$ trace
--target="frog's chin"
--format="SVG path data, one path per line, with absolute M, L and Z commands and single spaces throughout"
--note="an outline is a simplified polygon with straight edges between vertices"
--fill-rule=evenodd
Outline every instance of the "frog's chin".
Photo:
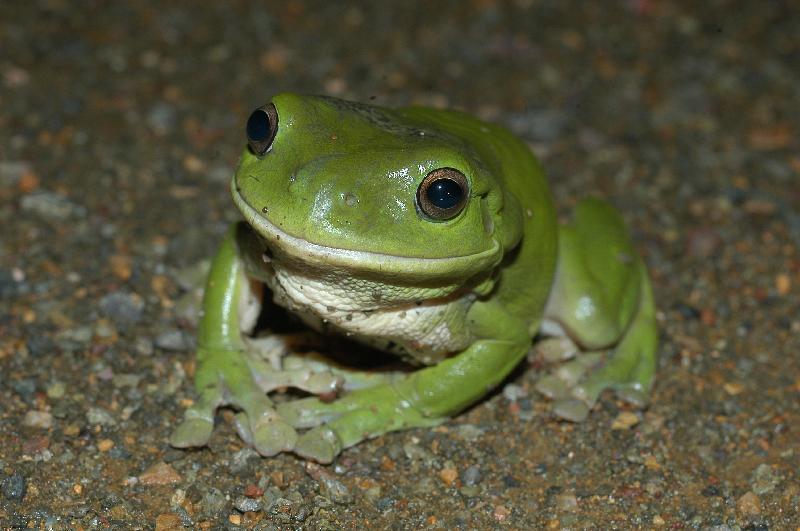
M 461 256 L 438 258 L 425 258 L 402 256 L 366 251 L 345 249 L 320 245 L 287 233 L 272 223 L 246 201 L 233 184 L 232 195 L 235 203 L 247 222 L 266 242 L 270 249 L 287 261 L 319 268 L 345 270 L 352 274 L 362 273 L 367 276 L 389 278 L 417 283 L 422 280 L 460 282 L 491 270 L 501 262 L 503 251 L 498 241 L 493 241 L 492 247 L 482 252 Z

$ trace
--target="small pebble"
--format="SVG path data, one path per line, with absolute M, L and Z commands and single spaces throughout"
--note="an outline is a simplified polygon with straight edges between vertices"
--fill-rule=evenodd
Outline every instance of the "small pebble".
M 18 502 L 23 500 L 27 491 L 27 483 L 25 478 L 21 475 L 15 473 L 3 479 L 2 483 L 0 483 L 0 490 L 5 498 L 11 501 Z
M 184 527 L 179 516 L 173 513 L 163 513 L 156 516 L 155 527 L 155 531 L 183 531 Z
M 439 477 L 447 487 L 451 487 L 458 477 L 458 473 L 456 469 L 452 468 L 444 468 L 439 473 Z
M 219 489 L 212 487 L 208 487 L 208 491 L 203 496 L 200 503 L 200 507 L 203 515 L 210 516 L 218 515 L 226 506 L 228 502 L 224 494 Z
M 99 307 L 102 313 L 119 325 L 131 325 L 136 323 L 141 320 L 143 313 L 145 304 L 143 299 L 138 294 L 120 291 L 108 294 L 100 299 Z
M 770 465 L 762 463 L 753 472 L 750 479 L 750 483 L 752 491 L 759 496 L 771 492 L 780 482 L 780 477 L 775 473 Z
M 62 382 L 56 381 L 49 385 L 46 390 L 46 394 L 49 398 L 57 400 L 61 398 L 65 395 L 66 389 L 66 385 Z
M 496 521 L 501 522 L 505 521 L 509 518 L 511 514 L 510 510 L 503 505 L 498 505 L 494 507 L 493 516 Z
M 321 494 L 327 497 L 336 503 L 346 505 L 352 503 L 353 498 L 348 488 L 342 482 L 335 478 L 332 474 L 322 467 L 313 463 L 307 462 L 305 469 L 308 474 L 319 483 Z
M 53 416 L 50 412 L 44 411 L 27 411 L 23 420 L 23 425 L 41 429 L 48 429 L 52 427 Z
M 112 415 L 107 411 L 98 407 L 92 407 L 87 411 L 86 416 L 88 423 L 106 426 L 112 426 L 116 425 L 116 421 Z
M 572 512 L 576 511 L 578 507 L 578 503 L 577 498 L 573 493 L 569 493 L 557 495 L 555 500 L 557 508 L 561 511 L 568 512 Z
M 178 473 L 172 466 L 166 463 L 159 461 L 150 467 L 139 475 L 139 482 L 144 485 L 165 485 L 177 483 L 182 481 L 182 477 Z
M 760 498 L 753 491 L 748 491 L 737 500 L 737 510 L 744 515 L 751 516 L 760 515 L 762 510 Z
M 636 413 L 628 411 L 620 412 L 614 420 L 611 427 L 612 430 L 625 430 L 630 428 L 636 425 L 640 422 L 640 418 Z
M 778 274 L 775 278 L 775 284 L 776 290 L 779 295 L 784 296 L 789 294 L 791 290 L 791 277 L 786 274 Z
M 155 346 L 164 350 L 171 351 L 182 351 L 186 350 L 190 347 L 190 343 L 185 332 L 177 329 L 161 332 L 154 340 Z
M 467 486 L 472 486 L 476 485 L 480 482 L 482 478 L 482 474 L 480 468 L 476 465 L 471 465 L 462 472 L 461 477 L 462 483 Z
M 509 384 L 503 387 L 503 394 L 506 399 L 513 402 L 518 400 L 528 395 L 527 391 L 522 387 L 516 384 Z
M 239 496 L 234 500 L 233 505 L 236 509 L 243 513 L 248 512 L 255 512 L 261 510 L 261 504 L 259 500 L 255 499 L 245 496 Z
M 20 202 L 20 206 L 23 211 L 27 211 L 35 213 L 40 216 L 51 221 L 64 221 L 70 218 L 80 218 L 85 217 L 87 212 L 86 208 L 61 195 L 47 191 L 40 191 L 24 195 Z

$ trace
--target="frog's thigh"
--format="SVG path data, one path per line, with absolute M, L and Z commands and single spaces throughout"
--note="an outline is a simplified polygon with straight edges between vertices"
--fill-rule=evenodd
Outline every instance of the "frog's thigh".
M 656 333 L 653 300 L 648 276 L 642 261 L 634 252 L 618 214 L 608 204 L 595 200 L 587 200 L 578 205 L 574 222 L 561 228 L 559 247 L 559 260 L 556 278 L 546 309 L 546 318 L 576 343 L 586 350 L 614 349 L 606 360 L 594 353 L 579 357 L 559 370 L 569 378 L 560 378 L 568 390 L 567 396 L 553 385 L 558 374 L 544 378 L 538 387 L 556 400 L 555 413 L 570 420 L 582 420 L 601 392 L 607 388 L 616 389 L 620 397 L 643 406 L 651 384 L 655 366 Z

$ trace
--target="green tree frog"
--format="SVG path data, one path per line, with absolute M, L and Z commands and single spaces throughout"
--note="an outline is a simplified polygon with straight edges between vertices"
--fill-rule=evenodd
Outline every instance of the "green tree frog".
M 211 265 L 199 324 L 195 388 L 199 396 L 171 437 L 173 447 L 205 446 L 213 431 L 215 410 L 222 405 L 236 408 L 235 426 L 242 439 L 265 457 L 286 451 L 323 463 L 331 462 L 342 449 L 394 430 L 437 425 L 469 406 L 497 386 L 528 353 L 534 337 L 555 336 L 565 351 L 606 351 L 606 356 L 579 358 L 567 363 L 581 370 L 559 371 L 542 381 L 541 389 L 554 398 L 554 410 L 580 421 L 605 388 L 636 404 L 645 403 L 655 372 L 657 338 L 652 291 L 645 265 L 633 248 L 618 212 L 597 198 L 579 202 L 571 222 L 559 225 L 543 173 L 527 146 L 504 129 L 459 112 L 416 107 L 389 109 L 331 98 L 282 93 L 252 113 L 246 125 L 247 144 L 231 183 L 232 198 L 246 221 L 231 227 Z M 318 330 L 338 333 L 413 361 L 418 369 L 404 372 L 369 372 L 294 353 L 279 336 L 252 337 L 264 295 Z M 268 393 L 291 386 L 312 395 L 275 404 Z

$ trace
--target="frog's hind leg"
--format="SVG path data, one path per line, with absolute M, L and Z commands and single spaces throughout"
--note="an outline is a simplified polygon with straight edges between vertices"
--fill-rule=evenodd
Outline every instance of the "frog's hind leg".
M 543 331 L 584 350 L 537 383 L 537 389 L 554 400 L 553 414 L 568 420 L 582 421 L 604 389 L 613 389 L 619 397 L 639 407 L 644 406 L 652 383 L 656 362 L 657 334 L 652 290 L 644 262 L 635 254 L 619 215 L 607 204 L 598 200 L 586 200 L 578 205 L 574 223 L 562 227 L 559 244 L 559 263 L 555 283 L 544 315 L 552 327 Z
M 573 395 L 589 405 L 594 404 L 602 391 L 607 388 L 612 388 L 620 398 L 638 407 L 643 407 L 647 404 L 656 368 L 657 333 L 654 302 L 649 278 L 643 265 L 639 268 L 641 283 L 641 287 L 638 311 L 608 360 L 574 388 Z

